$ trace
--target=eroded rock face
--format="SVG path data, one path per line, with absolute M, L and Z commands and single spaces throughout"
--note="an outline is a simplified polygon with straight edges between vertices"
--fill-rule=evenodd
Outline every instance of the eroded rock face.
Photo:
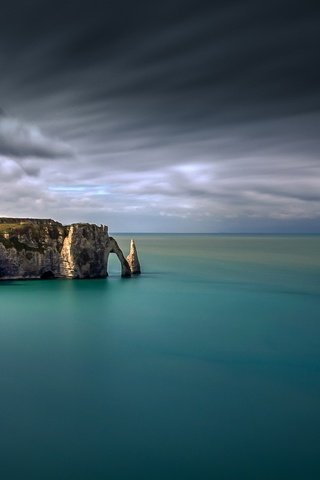
M 62 224 L 50 220 L 36 221 L 32 222 L 25 219 L 10 219 L 6 222 L 1 218 L 0 225 L 0 278 L 40 278 L 44 275 L 49 276 L 51 271 L 54 276 L 59 276 L 60 268 L 60 253 L 65 236 L 65 228 Z
M 0 218 L 0 279 L 47 278 L 99 278 L 107 276 L 107 265 L 109 253 L 115 253 L 118 257 L 122 267 L 122 276 L 131 276 L 131 271 L 129 265 L 116 241 L 108 235 L 108 230 L 106 226 L 80 223 L 64 226 L 60 223 L 52 220 L 24 219 L 14 219 Z
M 64 240 L 60 255 L 60 276 L 71 278 L 94 278 L 105 277 L 107 274 L 107 267 L 105 260 L 106 243 L 108 243 L 108 233 L 105 227 L 92 224 L 73 224 L 67 228 L 67 235 Z
M 131 238 L 129 255 L 127 256 L 127 260 L 132 274 L 140 274 L 141 270 L 137 252 L 134 240 L 132 239 Z

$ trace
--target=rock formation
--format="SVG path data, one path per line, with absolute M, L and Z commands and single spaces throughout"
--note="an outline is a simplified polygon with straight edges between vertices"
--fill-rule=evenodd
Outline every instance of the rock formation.
M 134 240 L 132 239 L 131 238 L 129 255 L 127 257 L 127 261 L 130 267 L 131 273 L 134 274 L 140 274 L 141 270 L 137 252 Z
M 115 239 L 109 236 L 107 226 L 84 223 L 77 223 L 66 226 L 50 219 L 30 219 L 0 218 L 0 279 L 47 278 L 99 278 L 108 276 L 107 269 L 109 253 L 115 253 L 118 257 L 121 264 L 123 277 L 131 276 L 132 270 Z

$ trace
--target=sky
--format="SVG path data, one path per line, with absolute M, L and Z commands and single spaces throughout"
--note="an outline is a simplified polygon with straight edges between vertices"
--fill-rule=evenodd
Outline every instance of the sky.
M 319 34 L 320 2 L 307 0 L 230 1 L 178 0 L 116 0 L 2 0 L 0 20 L 0 216 L 52 218 L 67 223 L 81 221 L 107 224 L 112 232 L 244 232 L 263 233 L 320 232 L 320 99 Z

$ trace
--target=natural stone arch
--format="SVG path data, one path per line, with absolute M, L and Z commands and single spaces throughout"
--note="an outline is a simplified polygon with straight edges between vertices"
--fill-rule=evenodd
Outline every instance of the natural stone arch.
M 112 253 L 116 254 L 120 262 L 121 266 L 121 276 L 124 277 L 129 277 L 131 276 L 131 272 L 130 267 L 128 262 L 124 256 L 123 253 L 118 244 L 113 237 L 108 237 L 106 248 L 105 256 L 106 274 L 108 274 L 107 270 L 108 264 L 109 254 Z

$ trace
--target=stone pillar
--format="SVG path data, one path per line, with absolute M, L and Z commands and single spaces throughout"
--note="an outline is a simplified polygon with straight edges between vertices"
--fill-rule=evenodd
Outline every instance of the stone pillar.
M 129 255 L 127 256 L 127 260 L 132 274 L 140 274 L 141 270 L 137 252 L 134 240 L 132 239 L 131 238 Z

